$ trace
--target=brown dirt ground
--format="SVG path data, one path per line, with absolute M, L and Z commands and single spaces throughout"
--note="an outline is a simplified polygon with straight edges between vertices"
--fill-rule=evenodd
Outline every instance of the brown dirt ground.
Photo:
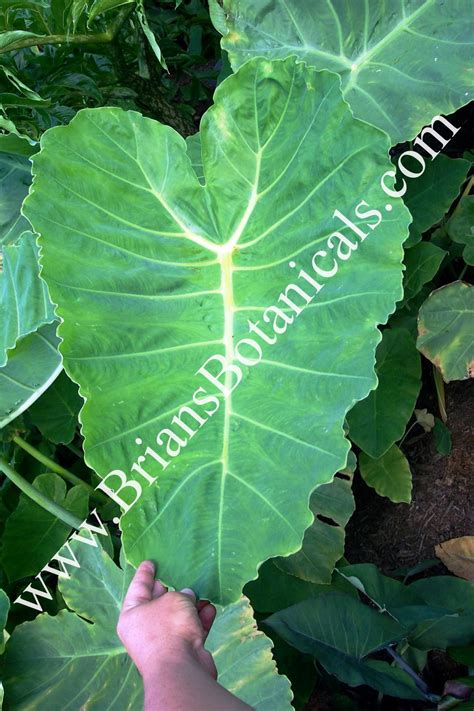
M 393 504 L 388 499 L 379 497 L 357 477 L 355 487 L 356 511 L 347 528 L 346 558 L 352 563 L 369 562 L 376 564 L 385 573 L 389 574 L 398 568 L 412 566 L 421 561 L 435 557 L 435 545 L 451 538 L 474 534 L 474 380 L 451 383 L 445 386 L 448 419 L 447 424 L 452 434 L 452 450 L 450 456 L 443 456 L 436 452 L 432 435 L 427 434 L 411 445 L 409 438 L 403 448 L 409 460 L 413 476 L 413 495 L 411 504 Z M 418 407 L 427 407 L 433 414 L 438 415 L 437 406 L 430 393 L 424 397 L 422 392 Z M 430 571 L 429 574 L 444 572 L 444 566 Z

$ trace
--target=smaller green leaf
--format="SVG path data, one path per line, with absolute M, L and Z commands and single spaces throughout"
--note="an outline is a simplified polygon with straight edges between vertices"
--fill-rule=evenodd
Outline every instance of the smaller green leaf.
M 310 499 L 310 508 L 314 516 L 313 524 L 305 532 L 301 550 L 288 557 L 278 557 L 274 559 L 275 564 L 282 570 L 303 580 L 323 584 L 329 584 L 337 561 L 344 556 L 345 528 L 355 509 L 355 505 L 351 487 L 351 480 L 340 478 L 336 475 L 333 481 L 329 483 L 316 488 Z
M 0 156 L 0 181 L 1 185 L 0 198 L 0 245 L 15 242 L 25 230 L 29 230 L 29 224 L 20 212 L 21 205 L 28 191 L 31 180 L 31 165 L 28 159 L 21 155 L 10 154 L 2 152 Z
M 413 221 L 410 227 L 410 235 L 404 246 L 412 246 L 421 240 L 421 234 L 438 222 L 448 210 L 456 197 L 470 167 L 469 161 L 462 159 L 452 159 L 440 153 L 434 161 L 427 161 L 425 170 L 422 175 L 415 180 L 407 181 L 408 189 L 403 199 L 413 217 Z M 412 168 L 416 173 L 420 167 L 418 161 L 412 160 Z M 406 166 L 410 169 L 410 159 L 406 160 Z
M 28 408 L 51 385 L 62 370 L 62 361 L 58 349 L 59 340 L 56 334 L 57 322 L 55 321 L 20 339 L 13 350 L 9 351 L 7 364 L 0 369 L 0 428 L 4 427 Z
M 376 351 L 376 371 L 379 385 L 363 400 L 355 405 L 347 416 L 350 438 L 368 455 L 373 458 L 379 458 L 388 451 L 391 446 L 403 436 L 407 423 L 411 416 L 421 387 L 421 364 L 412 335 L 403 328 L 392 328 L 383 330 L 382 339 Z
M 0 336 L 0 367 L 4 366 L 8 358 L 8 350 L 14 348 L 18 339 L 27 335 L 47 323 L 51 323 L 55 318 L 54 311 L 45 282 L 39 277 L 38 250 L 34 235 L 30 232 L 24 232 L 17 243 L 4 246 L 3 251 L 3 269 L 0 273 L 0 321 L 2 325 Z
M 25 138 L 22 138 L 14 134 L 0 134 L 0 152 L 3 153 L 11 154 L 28 158 L 36 152 L 38 145 Z
M 408 636 L 408 641 L 412 646 L 422 650 L 440 649 L 445 650 L 448 646 L 463 645 L 468 644 L 474 637 L 474 613 L 458 615 L 460 614 L 443 615 L 432 619 L 424 619 L 418 625 Z
M 448 648 L 447 652 L 450 657 L 456 661 L 468 667 L 474 667 L 474 645 L 465 645 L 463 646 L 457 646 Z
M 461 281 L 457 281 L 434 291 L 423 304 L 419 312 L 417 348 L 424 355 L 440 370 L 445 381 L 466 379 L 474 375 L 474 341 L 472 337 L 474 330 L 474 288 L 470 285 Z
M 433 436 L 436 449 L 439 453 L 445 456 L 449 455 L 451 453 L 452 445 L 451 433 L 444 423 L 440 419 L 436 417 L 435 420 L 435 424 L 433 430 Z
M 453 215 L 446 226 L 449 237 L 455 242 L 465 245 L 463 253 L 463 257 L 466 263 L 470 265 L 474 265 L 474 195 L 467 195 L 460 200 Z
M 468 581 L 457 578 L 453 576 L 431 576 L 433 577 L 423 578 L 410 584 L 409 589 L 422 598 L 428 604 L 435 607 L 445 608 L 455 613 L 474 612 L 474 585 Z
M 406 250 L 404 261 L 406 269 L 404 276 L 403 289 L 404 287 L 404 301 L 407 301 L 419 293 L 423 285 L 430 281 L 438 271 L 442 261 L 447 252 L 438 247 L 430 242 L 423 241 Z
M 6 640 L 7 640 L 8 635 L 5 631 L 8 615 L 10 607 L 10 602 L 8 597 L 6 593 L 0 588 L 0 654 L 3 653 Z
M 136 0 L 94 0 L 91 6 L 88 16 L 88 26 L 99 15 L 108 11 L 113 10 L 124 5 L 135 3 Z
M 33 422 L 43 435 L 56 444 L 62 443 L 67 444 L 73 440 L 77 422 L 77 417 L 83 402 L 78 393 L 78 387 L 63 371 L 59 376 L 40 398 L 28 409 Z
M 325 585 L 317 585 L 289 574 L 285 572 L 276 565 L 273 559 L 266 561 L 260 566 L 257 579 L 249 582 L 244 589 L 244 594 L 249 597 L 253 608 L 259 612 L 266 613 L 275 612 L 312 597 L 318 596 L 329 588 Z
M 277 673 L 276 666 L 271 654 L 272 642 L 257 628 L 248 600 L 243 597 L 237 602 L 227 606 L 219 611 L 205 645 L 212 654 L 217 668 L 219 683 L 257 711 L 291 711 L 292 707 L 291 703 L 292 695 L 288 678 Z
M 10 581 L 36 574 L 62 546 L 71 532 L 70 528 L 24 494 L 21 494 L 17 507 L 7 520 L 2 540 L 1 558 L 2 564 Z M 67 491 L 65 482 L 57 474 L 48 473 L 37 476 L 32 485 L 52 500 L 59 504 L 82 520 L 87 515 L 88 501 L 88 494 L 85 488 L 78 485 Z
M 471 643 L 474 638 L 474 584 L 453 576 L 435 576 L 416 581 L 409 586 L 412 591 L 423 599 L 427 605 L 445 610 L 445 614 L 436 618 L 423 620 L 409 636 L 410 644 L 420 649 L 445 649 L 451 646 L 465 645 Z
M 219 4 L 218 0 L 209 0 L 209 12 L 211 21 L 217 31 L 222 35 L 227 34 L 226 15 L 223 7 Z
M 338 567 L 339 573 L 360 591 L 364 593 L 380 610 L 387 610 L 392 613 L 396 609 L 405 606 L 409 606 L 423 604 L 423 599 L 407 586 L 396 580 L 380 573 L 376 566 L 372 564 L 355 564 Z
M 26 31 L 20 30 L 13 30 L 15 31 L 1 32 L 0 35 L 0 50 L 9 52 L 10 48 L 15 49 L 17 44 L 25 40 L 36 39 L 39 44 L 41 40 L 45 38 L 45 35 L 41 35 Z
M 303 653 L 313 655 L 328 673 L 335 675 L 338 679 L 352 686 L 367 684 L 382 692 L 404 698 L 423 698 L 411 679 L 401 670 L 392 668 L 388 663 L 366 659 L 369 655 L 404 637 L 404 629 L 391 618 L 372 609 L 352 596 L 336 592 L 329 592 L 316 598 L 307 600 L 274 614 L 265 620 L 265 624 L 275 630 L 283 639 Z
M 411 503 L 412 479 L 410 468 L 407 460 L 400 449 L 394 444 L 382 457 L 374 459 L 363 453 L 360 454 L 359 461 L 361 476 L 368 485 L 375 489 L 379 495 L 387 497 L 394 503 Z
M 167 70 L 167 66 L 154 34 L 149 25 L 146 15 L 143 0 L 136 0 L 136 10 L 139 22 L 144 33 L 150 45 L 150 46 L 163 69 Z

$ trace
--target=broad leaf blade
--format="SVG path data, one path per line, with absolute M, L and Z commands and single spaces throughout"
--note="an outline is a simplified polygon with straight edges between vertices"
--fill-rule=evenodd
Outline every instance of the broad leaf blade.
M 386 130 L 394 143 L 413 138 L 422 126 L 439 113 L 450 114 L 472 98 L 471 65 L 472 47 L 471 18 L 472 6 L 469 0 L 452 0 L 448 3 L 419 0 L 410 3 L 396 0 L 381 3 L 377 0 L 334 0 L 330 2 L 303 0 L 224 0 L 228 33 L 222 38 L 222 45 L 228 52 L 234 70 L 256 54 L 275 59 L 293 54 L 319 69 L 328 69 L 340 73 L 344 94 L 356 116 Z M 407 95 L 413 99 L 407 104 Z
M 276 316 L 271 310 L 263 322 L 262 314 L 297 275 L 287 264 L 293 259 L 310 269 L 313 254 L 337 228 L 348 240 L 353 231 L 330 216 L 336 205 L 343 215 L 352 215 L 361 195 L 371 205 L 385 204 L 378 179 L 388 167 L 386 137 L 370 126 L 354 120 L 340 94 L 338 78 L 289 59 L 283 62 L 253 61 L 222 83 L 201 125 L 202 154 L 206 186 L 201 186 L 185 152 L 185 142 L 172 130 L 135 113 L 111 109 L 81 111 L 68 126 L 47 131 L 35 163 L 35 187 L 24 208 L 41 237 L 43 273 L 63 321 L 60 331 L 67 370 L 87 401 L 81 413 L 87 461 L 101 476 L 118 467 L 127 473 L 149 443 L 171 461 L 162 474 L 160 465 L 149 455 L 144 466 L 160 483 L 149 487 L 122 521 L 126 554 L 135 564 L 146 557 L 159 559 L 162 578 L 179 588 L 190 584 L 201 596 L 227 603 L 237 599 L 244 583 L 254 576 L 262 559 L 296 551 L 312 518 L 306 504 L 313 487 L 326 482 L 345 464 L 348 447 L 341 427 L 348 406 L 365 396 L 373 384 L 374 350 L 380 335 L 374 324 L 385 321 L 401 293 L 401 244 L 407 233 L 408 213 L 398 199 L 373 238 L 369 234 L 349 263 L 342 261 L 338 274 L 324 284 L 288 334 L 281 333 L 272 347 L 263 344 L 264 357 L 257 367 L 242 366 L 242 383 L 227 400 L 197 371 L 214 353 L 235 360 L 234 345 L 248 334 L 248 320 L 259 322 L 269 336 Z M 202 431 L 191 417 L 193 438 L 174 425 L 185 440 L 171 439 L 172 418 L 185 403 L 204 416 Z M 220 397 L 199 408 L 192 397 L 199 387 Z

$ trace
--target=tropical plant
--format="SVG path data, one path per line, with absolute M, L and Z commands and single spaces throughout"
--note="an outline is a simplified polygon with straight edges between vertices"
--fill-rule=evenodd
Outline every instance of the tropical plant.
M 160 577 L 174 587 L 190 586 L 220 607 L 210 642 L 222 683 L 257 709 L 290 709 L 292 680 L 295 707 L 302 708 L 317 678 L 337 695 L 364 684 L 378 694 L 462 709 L 451 689 L 432 688 L 423 677 L 430 649 L 442 649 L 470 669 L 474 636 L 472 583 L 449 576 L 400 581 L 383 575 L 372 564 L 350 565 L 344 558 L 345 527 L 354 510 L 353 479 L 356 472 L 375 491 L 397 503 L 411 501 L 412 477 L 405 450 L 412 429 L 431 433 L 441 454 L 451 451 L 443 383 L 473 377 L 473 287 L 466 281 L 473 256 L 471 153 L 468 146 L 470 40 L 468 1 L 398 3 L 312 3 L 293 0 L 210 0 L 210 16 L 221 36 L 222 53 L 201 1 L 158 3 L 68 0 L 50 2 L 4 3 L 0 9 L 0 249 L 0 465 L 1 583 L 0 615 L 7 624 L 4 675 L 7 708 L 127 708 L 141 704 L 141 682 L 115 634 L 115 620 L 133 567 L 146 557 L 159 561 Z M 469 540 L 438 550 L 457 575 Z M 97 537 L 67 542 L 93 508 Z M 422 380 L 436 390 L 440 417 L 423 410 Z M 393 194 L 388 198 L 379 181 L 388 174 Z M 459 682 L 467 700 L 472 683 L 465 674 Z M 431 128 L 419 133 L 438 114 L 448 115 Z M 279 676 L 264 632 L 272 638 Z

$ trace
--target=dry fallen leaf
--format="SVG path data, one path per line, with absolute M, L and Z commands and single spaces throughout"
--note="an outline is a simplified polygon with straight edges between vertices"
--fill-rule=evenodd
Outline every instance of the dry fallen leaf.
M 457 576 L 468 580 L 474 582 L 474 536 L 463 536 L 463 537 L 451 539 L 440 544 L 435 547 L 435 552 L 437 556 L 452 573 Z

